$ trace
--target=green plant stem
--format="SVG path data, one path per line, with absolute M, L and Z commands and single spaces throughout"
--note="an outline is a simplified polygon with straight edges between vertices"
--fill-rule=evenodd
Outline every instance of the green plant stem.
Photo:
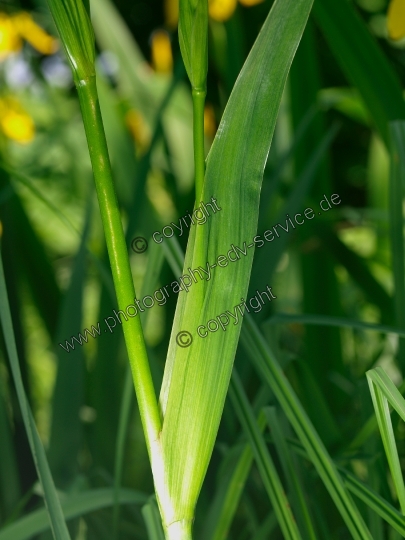
M 192 540 L 192 522 L 188 520 L 180 520 L 182 521 L 177 521 L 171 524 L 165 528 L 165 534 L 166 540 Z
M 125 311 L 128 306 L 136 302 L 135 293 L 126 244 L 117 200 L 113 184 L 112 173 L 98 98 L 95 76 L 76 82 L 95 181 L 100 210 L 118 304 L 119 310 Z M 161 423 L 157 401 L 150 370 L 139 313 L 135 318 L 121 316 L 124 335 L 142 422 L 149 454 L 151 454 L 152 443 L 158 439 L 161 428 Z
M 194 153 L 195 175 L 196 205 L 199 204 L 203 186 L 205 171 L 204 133 L 204 110 L 206 91 L 202 89 L 192 88 L 193 110 L 193 131 Z

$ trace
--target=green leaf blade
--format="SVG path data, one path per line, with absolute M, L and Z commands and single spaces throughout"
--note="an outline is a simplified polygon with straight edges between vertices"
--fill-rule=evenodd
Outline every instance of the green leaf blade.
M 221 209 L 207 221 L 203 227 L 193 227 L 190 234 L 184 269 L 211 266 L 219 255 L 226 255 L 232 244 L 239 246 L 251 243 L 256 233 L 261 182 L 287 74 L 306 23 L 313 0 L 278 0 L 274 5 L 244 66 L 228 103 L 209 156 L 201 200 L 207 202 L 214 197 Z M 219 331 L 203 339 L 196 332 L 198 326 L 235 307 L 246 296 L 254 251 L 247 249 L 248 253 L 226 270 L 217 267 L 210 280 L 197 283 L 187 292 L 180 293 L 169 349 L 160 401 L 164 419 L 161 439 L 163 454 L 168 473 L 165 481 L 168 497 L 177 501 L 168 522 L 186 518 L 192 520 L 195 505 L 212 451 L 225 399 L 241 326 L 229 324 L 225 332 Z M 181 349 L 176 343 L 176 334 L 187 329 L 194 337 L 191 347 Z
M 41 483 L 53 535 L 56 540 L 70 540 L 70 536 L 68 531 L 52 477 L 44 449 L 37 430 L 30 406 L 28 402 L 23 384 L 17 352 L 9 305 L 5 280 L 2 259 L 0 255 L 0 317 L 5 339 L 7 352 L 9 356 L 12 374 L 24 423 L 32 454 L 39 479 Z
M 289 421 L 297 434 L 313 464 L 335 503 L 353 538 L 360 540 L 372 538 L 356 506 L 350 497 L 332 460 L 303 408 L 290 384 L 275 359 L 267 344 L 251 317 L 247 315 L 242 331 L 241 339 L 247 353 L 251 358 L 260 373 L 272 389 Z
M 264 484 L 270 499 L 284 537 L 287 540 L 301 540 L 301 536 L 291 510 L 289 502 L 285 494 L 279 477 L 273 461 L 270 454 L 267 449 L 262 435 L 244 391 L 243 387 L 236 371 L 234 371 L 230 387 L 230 395 L 239 419 L 248 438 Z M 263 415 L 261 415 L 261 423 L 263 427 L 265 423 Z

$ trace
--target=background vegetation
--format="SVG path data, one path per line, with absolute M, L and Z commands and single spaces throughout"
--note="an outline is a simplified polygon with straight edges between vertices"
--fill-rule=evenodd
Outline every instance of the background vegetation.
M 195 537 L 203 540 L 284 538 L 268 495 L 268 479 L 273 477 L 266 456 L 271 456 L 293 510 L 303 538 L 343 539 L 352 537 L 296 427 L 291 410 L 305 411 L 349 488 L 373 539 L 392 539 L 404 537 L 405 521 L 399 510 L 402 477 L 390 475 L 365 373 L 380 365 L 398 387 L 402 385 L 405 366 L 405 314 L 403 218 L 404 160 L 405 4 L 399 0 L 317 0 L 289 75 L 264 176 L 258 233 L 336 193 L 342 203 L 256 252 L 248 298 L 270 285 L 278 298 L 246 322 L 235 363 L 239 377 L 233 380 L 214 451 L 197 508 Z M 70 72 L 44 1 L 2 2 L 0 17 L 0 189 L 1 253 L 23 383 L 60 497 L 72 539 L 161 539 L 148 458 L 120 327 L 67 352 L 59 345 L 110 315 L 116 307 L 79 105 Z M 100 0 L 90 3 L 97 44 L 98 88 L 128 245 L 135 236 L 146 237 L 192 210 L 194 198 L 191 95 L 178 44 L 176 2 L 172 0 L 125 1 Z M 6 350 L 3 332 L 0 345 L 0 540 L 52 537 L 12 375 L 12 359 Z M 236 79 L 271 5 L 272 0 L 214 0 L 210 1 L 209 60 L 205 130 L 207 152 Z M 180 276 L 181 259 L 151 243 L 146 253 L 130 255 L 134 281 L 142 296 Z M 172 295 L 165 306 L 148 310 L 143 321 L 156 389 L 160 387 L 176 301 Z M 291 408 L 254 361 L 268 346 L 273 350 L 299 400 L 300 409 Z M 393 413 L 393 431 L 402 466 L 405 433 L 401 418 Z M 251 420 L 266 406 L 258 424 Z M 177 238 L 184 252 L 187 237 Z M 254 340 L 257 326 L 264 336 Z

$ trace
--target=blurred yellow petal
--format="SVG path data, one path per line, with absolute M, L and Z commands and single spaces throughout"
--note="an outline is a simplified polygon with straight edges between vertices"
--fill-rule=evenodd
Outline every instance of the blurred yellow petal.
M 134 109 L 130 109 L 127 113 L 125 117 L 126 124 L 136 144 L 141 151 L 145 150 L 149 144 L 150 135 L 149 130 L 141 113 Z
M 249 7 L 257 5 L 264 2 L 264 0 L 239 0 L 240 4 L 241 4 L 246 7 Z
M 164 4 L 165 22 L 166 26 L 171 29 L 175 29 L 177 27 L 179 15 L 179 0 L 164 0 Z
M 23 38 L 34 48 L 41 53 L 46 55 L 53 54 L 58 48 L 58 41 L 46 32 L 38 25 L 34 21 L 29 13 L 23 12 L 14 15 L 13 20 L 15 27 Z
M 170 38 L 167 32 L 163 30 L 158 30 L 153 33 L 151 38 L 152 58 L 152 64 L 156 72 L 161 73 L 171 73 L 173 65 L 172 51 L 171 47 Z
M 388 10 L 388 16 L 387 20 L 389 37 L 393 40 L 399 40 L 405 37 L 405 0 L 391 0 Z
M 209 16 L 213 19 L 217 21 L 224 21 L 229 19 L 235 11 L 237 3 L 237 0 L 209 0 Z
M 0 98 L 0 126 L 4 134 L 9 138 L 23 144 L 29 143 L 34 138 L 35 132 L 35 126 L 33 120 L 23 108 L 18 100 L 13 96 L 7 96 L 3 98 Z
M 208 103 L 207 103 L 204 109 L 204 129 L 205 135 L 206 135 L 210 138 L 214 138 L 216 131 L 216 123 L 214 110 L 212 105 Z
M 4 13 L 0 13 L 0 61 L 11 53 L 18 52 L 22 47 L 22 41 L 15 27 L 11 18 Z
M 8 138 L 23 144 L 31 142 L 34 137 L 35 129 L 32 118 L 24 112 L 17 112 L 9 109 L 6 114 L 1 119 L 1 126 L 4 133 Z
M 5 113 L 7 109 L 6 99 L 0 98 L 0 117 L 2 117 Z

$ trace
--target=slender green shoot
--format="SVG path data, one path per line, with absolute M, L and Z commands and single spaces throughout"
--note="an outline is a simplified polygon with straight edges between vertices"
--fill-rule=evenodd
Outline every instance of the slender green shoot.
M 241 382 L 235 370 L 234 370 L 231 381 L 230 390 L 230 396 L 235 409 L 243 428 L 247 435 L 258 467 L 263 481 L 276 515 L 281 529 L 286 540 L 299 540 L 302 538 L 291 510 L 290 505 L 285 493 L 271 456 L 266 446 L 259 426 L 263 429 L 266 423 L 265 415 L 261 415 L 259 423 L 255 419 L 254 414 L 246 396 Z
M 125 312 L 127 307 L 136 303 L 135 293 L 120 212 L 114 188 L 112 173 L 97 91 L 95 71 L 94 35 L 89 16 L 81 0 L 49 0 L 49 6 L 59 32 L 71 66 L 78 94 L 90 156 L 105 236 L 119 309 Z M 140 317 L 136 316 L 127 320 L 123 327 L 124 335 L 149 454 L 152 446 L 158 440 L 161 427 L 161 422 L 144 339 Z
M 375 411 L 386 455 L 400 505 L 403 514 L 405 514 L 405 487 L 391 420 L 389 405 L 393 408 L 405 422 L 405 401 L 398 390 L 381 367 L 378 367 L 367 372 L 367 377 Z
M 50 524 L 53 535 L 56 540 L 70 540 L 69 532 L 67 528 L 57 492 L 52 477 L 44 448 L 38 433 L 30 406 L 24 388 L 17 351 L 6 286 L 2 259 L 0 254 L 0 318 L 11 368 L 11 372 L 16 389 L 19 404 L 32 454 L 40 483 L 43 490 L 45 503 Z
M 200 202 L 204 180 L 205 168 L 204 143 L 204 106 L 206 94 L 206 84 L 208 60 L 208 0 L 180 0 L 179 11 L 179 40 L 181 51 L 192 88 L 193 108 L 193 128 L 194 150 L 195 178 L 196 204 Z

